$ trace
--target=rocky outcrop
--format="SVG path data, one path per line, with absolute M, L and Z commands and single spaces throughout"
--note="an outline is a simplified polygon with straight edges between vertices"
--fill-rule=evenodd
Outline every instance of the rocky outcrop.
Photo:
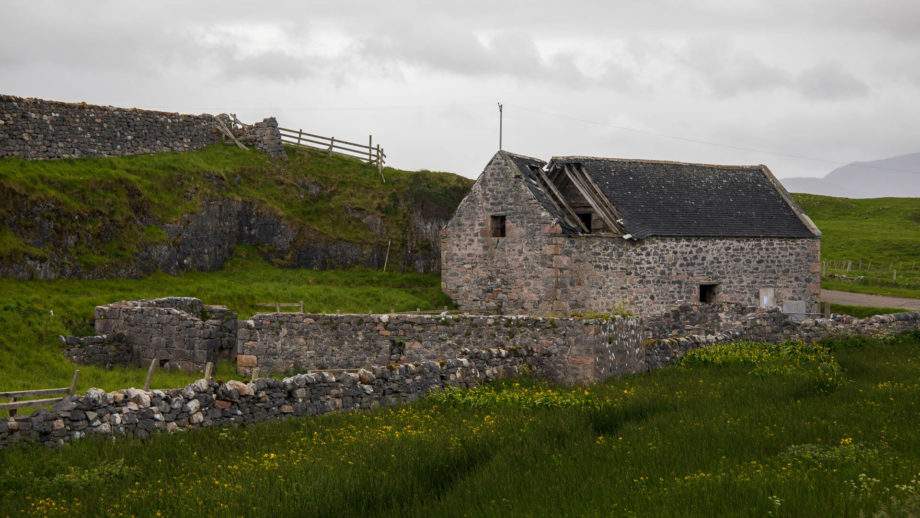
M 44 258 L 0 258 L 0 277 L 24 279 L 141 277 L 157 270 L 173 274 L 187 271 L 211 271 L 221 268 L 239 245 L 256 245 L 265 258 L 285 267 L 327 269 L 360 266 L 380 269 L 386 261 L 390 270 L 409 270 L 426 273 L 439 271 L 439 242 L 436 230 L 446 222 L 446 218 L 415 212 L 404 232 L 404 241 L 393 244 L 387 261 L 387 241 L 383 240 L 386 230 L 382 222 L 365 221 L 369 229 L 381 236 L 376 242 L 361 243 L 329 237 L 283 217 L 274 211 L 251 202 L 228 199 L 205 201 L 199 210 L 170 223 L 159 223 L 138 206 L 136 224 L 138 228 L 161 229 L 163 237 L 153 242 L 140 242 L 135 257 L 99 265 L 87 265 L 79 261 L 78 253 L 94 242 L 103 247 L 108 236 L 117 235 L 117 228 L 106 229 L 107 221 L 100 221 L 96 236 L 63 233 L 59 227 L 64 216 L 56 205 L 50 202 L 14 208 L 14 217 L 7 223 L 21 234 L 29 235 L 31 245 L 46 251 Z

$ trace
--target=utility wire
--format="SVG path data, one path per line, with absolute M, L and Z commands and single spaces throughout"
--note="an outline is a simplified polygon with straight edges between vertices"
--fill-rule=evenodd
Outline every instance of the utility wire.
M 822 158 L 786 153 L 763 149 L 722 143 L 711 141 L 662 133 L 604 122 L 585 119 L 561 113 L 530 108 L 515 104 L 510 106 L 528 112 L 551 116 L 597 126 L 614 128 L 620 130 L 662 138 L 729 149 L 766 154 L 787 158 L 820 162 L 838 166 L 850 164 L 848 163 Z M 869 165 L 865 163 L 857 162 L 862 167 L 884 171 L 914 174 L 920 174 L 920 172 L 914 171 L 887 168 Z

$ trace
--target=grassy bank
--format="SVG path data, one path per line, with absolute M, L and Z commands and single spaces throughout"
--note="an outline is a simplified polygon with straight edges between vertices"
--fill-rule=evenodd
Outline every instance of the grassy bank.
M 843 267 L 832 267 L 824 276 L 823 287 L 830 289 L 916 298 L 920 298 L 920 198 L 849 199 L 805 194 L 794 194 L 795 199 L 823 232 L 822 245 L 822 260 L 833 261 L 851 261 L 849 272 Z
M 439 289 L 439 277 L 432 275 L 387 273 L 367 270 L 325 271 L 280 269 L 263 262 L 252 249 L 240 248 L 225 269 L 218 272 L 192 273 L 176 276 L 158 274 L 142 279 L 24 281 L 0 279 L 0 329 L 0 390 L 9 390 L 67 386 L 75 366 L 62 356 L 57 336 L 69 334 L 92 334 L 93 307 L 115 301 L 166 296 L 195 296 L 210 304 L 223 304 L 239 312 L 240 317 L 246 317 L 258 311 L 254 303 L 303 301 L 306 312 L 385 312 L 391 310 L 436 309 L 450 303 Z M 118 368 L 110 370 L 89 366 L 81 366 L 80 388 L 99 387 L 112 389 L 143 385 L 144 369 Z M 173 387 L 185 385 L 196 376 L 187 374 L 159 372 L 153 381 L 155 387 Z
M 920 334 L 886 341 L 855 340 L 816 347 L 797 345 L 728 344 L 696 351 L 677 366 L 650 373 L 625 377 L 582 389 L 565 389 L 524 382 L 444 392 L 407 407 L 157 436 L 150 440 L 86 440 L 56 451 L 37 446 L 0 452 L 0 515 L 72 513 L 153 516 L 233 515 L 280 516 L 403 515 L 407 516 L 568 515 L 709 516 L 718 515 L 847 516 L 885 512 L 899 517 L 920 513 L 920 382 Z
M 297 231 L 297 240 L 318 241 L 342 240 L 363 245 L 392 242 L 394 255 L 403 248 L 412 215 L 421 214 L 430 219 L 447 219 L 473 182 L 457 175 L 426 171 L 410 172 L 385 167 L 383 184 L 376 168 L 353 158 L 312 150 L 287 148 L 287 161 L 273 161 L 255 150 L 243 150 L 231 145 L 215 145 L 198 151 L 117 157 L 35 161 L 0 157 L 0 262 L 20 262 L 29 257 L 39 261 L 64 252 L 79 266 L 89 269 L 128 262 L 146 245 L 162 243 L 167 237 L 163 224 L 177 222 L 182 216 L 196 212 L 207 200 L 226 199 L 245 201 L 278 217 Z

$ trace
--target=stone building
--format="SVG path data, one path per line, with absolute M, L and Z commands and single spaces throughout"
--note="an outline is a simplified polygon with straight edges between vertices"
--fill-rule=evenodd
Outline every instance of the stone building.
M 734 302 L 750 306 L 779 307 L 790 314 L 816 311 L 820 289 L 820 232 L 765 166 L 724 166 L 644 160 L 557 156 L 548 162 L 501 151 L 493 157 L 442 233 L 442 287 L 466 311 L 505 313 L 564 314 L 626 310 L 643 314 L 657 313 L 683 303 Z

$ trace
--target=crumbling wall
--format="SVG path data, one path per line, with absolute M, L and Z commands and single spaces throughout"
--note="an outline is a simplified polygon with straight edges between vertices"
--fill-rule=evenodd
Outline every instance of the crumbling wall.
M 202 379 L 182 389 L 142 391 L 134 388 L 110 392 L 92 388 L 84 395 L 67 397 L 50 411 L 45 410 L 0 421 L 0 448 L 22 441 L 34 441 L 49 444 L 59 444 L 91 435 L 115 435 L 145 437 L 160 431 L 172 432 L 203 427 L 255 422 L 292 416 L 316 415 L 334 411 L 372 408 L 414 401 L 430 391 L 450 386 L 473 386 L 492 379 L 519 375 L 526 370 L 525 358 L 521 352 L 496 350 L 492 351 L 466 351 L 466 357 L 439 362 L 430 361 L 357 370 L 353 372 L 318 372 L 299 374 L 282 380 L 258 379 L 248 383 L 233 380 L 221 383 Z
M 64 349 L 64 355 L 74 363 L 100 365 L 108 368 L 119 365 L 128 365 L 136 362 L 132 348 L 128 344 L 124 334 L 117 333 L 112 335 L 98 335 L 82 337 L 69 336 L 60 338 Z
M 75 360 L 89 363 L 110 364 L 119 363 L 118 359 L 127 358 L 128 363 L 146 366 L 153 359 L 158 359 L 160 368 L 193 371 L 201 371 L 207 362 L 216 362 L 219 356 L 232 357 L 236 342 L 236 315 L 223 306 L 205 306 L 199 299 L 188 297 L 170 297 L 158 299 L 137 301 L 124 301 L 97 307 L 95 311 L 95 330 L 98 335 L 121 336 L 126 348 L 112 349 L 112 356 L 92 352 L 88 347 L 97 342 L 90 337 L 82 344 L 77 340 L 67 338 L 64 343 L 69 346 L 68 355 Z M 81 347 L 88 350 L 80 352 Z

